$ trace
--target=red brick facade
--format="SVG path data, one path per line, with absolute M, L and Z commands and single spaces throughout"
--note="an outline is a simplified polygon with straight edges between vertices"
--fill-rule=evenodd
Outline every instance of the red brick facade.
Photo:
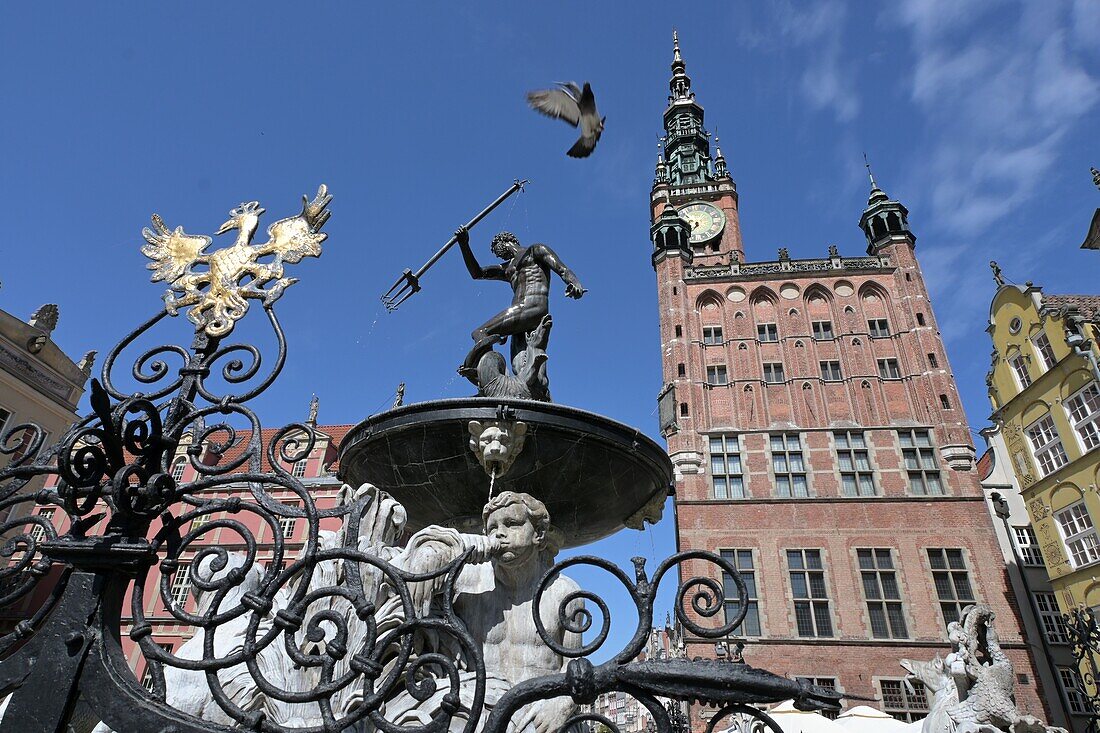
M 882 700 L 882 680 L 903 678 L 899 658 L 926 659 L 949 652 L 942 601 L 951 596 L 988 603 L 996 612 L 1000 637 L 1022 678 L 1016 689 L 1021 710 L 1044 717 L 1042 699 L 976 471 L 970 434 L 902 207 L 875 186 L 861 224 L 870 243 L 867 256 L 842 257 L 834 247 L 823 259 L 791 260 L 782 249 L 776 261 L 746 263 L 738 220 L 737 193 L 719 152 L 712 162 L 701 115 L 677 49 L 665 126 L 667 135 L 651 198 L 654 253 L 663 361 L 662 426 L 676 470 L 675 507 L 679 549 L 741 550 L 744 568 L 750 556 L 758 620 L 742 624 L 746 662 L 780 674 L 833 679 L 845 692 Z M 708 241 L 687 242 L 691 224 L 674 213 L 700 201 L 714 204 L 727 217 L 723 233 Z M 714 656 L 713 642 L 688 637 L 688 656 Z M 685 576 L 719 574 L 709 563 L 685 566 Z M 676 170 L 678 162 L 695 156 L 702 170 Z M 693 727 L 700 730 L 706 711 L 694 708 Z

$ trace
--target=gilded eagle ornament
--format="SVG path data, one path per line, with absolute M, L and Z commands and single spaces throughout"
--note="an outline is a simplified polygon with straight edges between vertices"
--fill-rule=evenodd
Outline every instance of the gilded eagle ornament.
M 152 228 L 144 228 L 142 234 L 147 243 L 140 249 L 152 262 L 146 266 L 153 271 L 152 282 L 166 281 L 170 286 L 164 297 L 166 311 L 174 317 L 181 308 L 191 307 L 186 316 L 200 330 L 212 337 L 226 336 L 248 309 L 248 299 L 259 299 L 267 306 L 272 305 L 297 278 L 284 277 L 284 263 L 296 264 L 304 257 L 318 257 L 321 252 L 321 244 L 328 235 L 319 231 L 332 213 L 326 209 L 332 197 L 323 183 L 312 201 L 304 196 L 301 214 L 274 222 L 266 229 L 270 240 L 257 246 L 251 243 L 264 210 L 257 201 L 243 203 L 230 211 L 230 218 L 220 226 L 215 236 L 235 229 L 239 232 L 233 245 L 209 253 L 205 251 L 212 242 L 211 236 L 186 234 L 180 225 L 171 231 L 158 214 L 152 214 Z M 263 262 L 258 260 L 271 254 L 274 260 Z

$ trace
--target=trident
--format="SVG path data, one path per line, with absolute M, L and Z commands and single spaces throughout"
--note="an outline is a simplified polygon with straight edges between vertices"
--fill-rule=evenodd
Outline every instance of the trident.
M 457 241 L 457 237 L 453 235 L 421 268 L 414 273 L 410 269 L 406 269 L 390 289 L 381 299 L 388 312 L 393 312 L 406 300 L 420 290 L 420 279 Z M 472 228 L 502 203 L 517 191 L 522 191 L 529 180 L 516 179 L 512 185 L 495 200 L 467 223 L 464 228 L 468 230 Z

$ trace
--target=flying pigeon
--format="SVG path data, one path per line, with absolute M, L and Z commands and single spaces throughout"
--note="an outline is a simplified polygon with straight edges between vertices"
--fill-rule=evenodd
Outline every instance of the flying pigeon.
M 567 153 L 570 157 L 579 158 L 588 157 L 594 149 L 603 131 L 605 118 L 599 115 L 592 90 L 589 83 L 585 82 L 582 90 L 575 82 L 558 82 L 558 88 L 528 92 L 527 99 L 530 106 L 537 111 L 550 117 L 561 119 L 580 129 L 581 135 Z

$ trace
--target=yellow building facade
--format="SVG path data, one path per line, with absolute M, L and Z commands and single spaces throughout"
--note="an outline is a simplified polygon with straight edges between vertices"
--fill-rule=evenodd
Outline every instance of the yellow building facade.
M 1096 530 L 1100 522 L 1100 374 L 1097 324 L 1100 320 L 1100 296 L 1048 295 L 1029 283 L 1024 286 L 1002 284 L 992 300 L 988 330 L 994 345 L 991 370 L 987 378 L 994 422 L 1002 428 L 1012 468 L 1019 481 L 1033 529 L 1061 609 L 1065 613 L 1080 603 L 1100 609 L 1100 541 Z

